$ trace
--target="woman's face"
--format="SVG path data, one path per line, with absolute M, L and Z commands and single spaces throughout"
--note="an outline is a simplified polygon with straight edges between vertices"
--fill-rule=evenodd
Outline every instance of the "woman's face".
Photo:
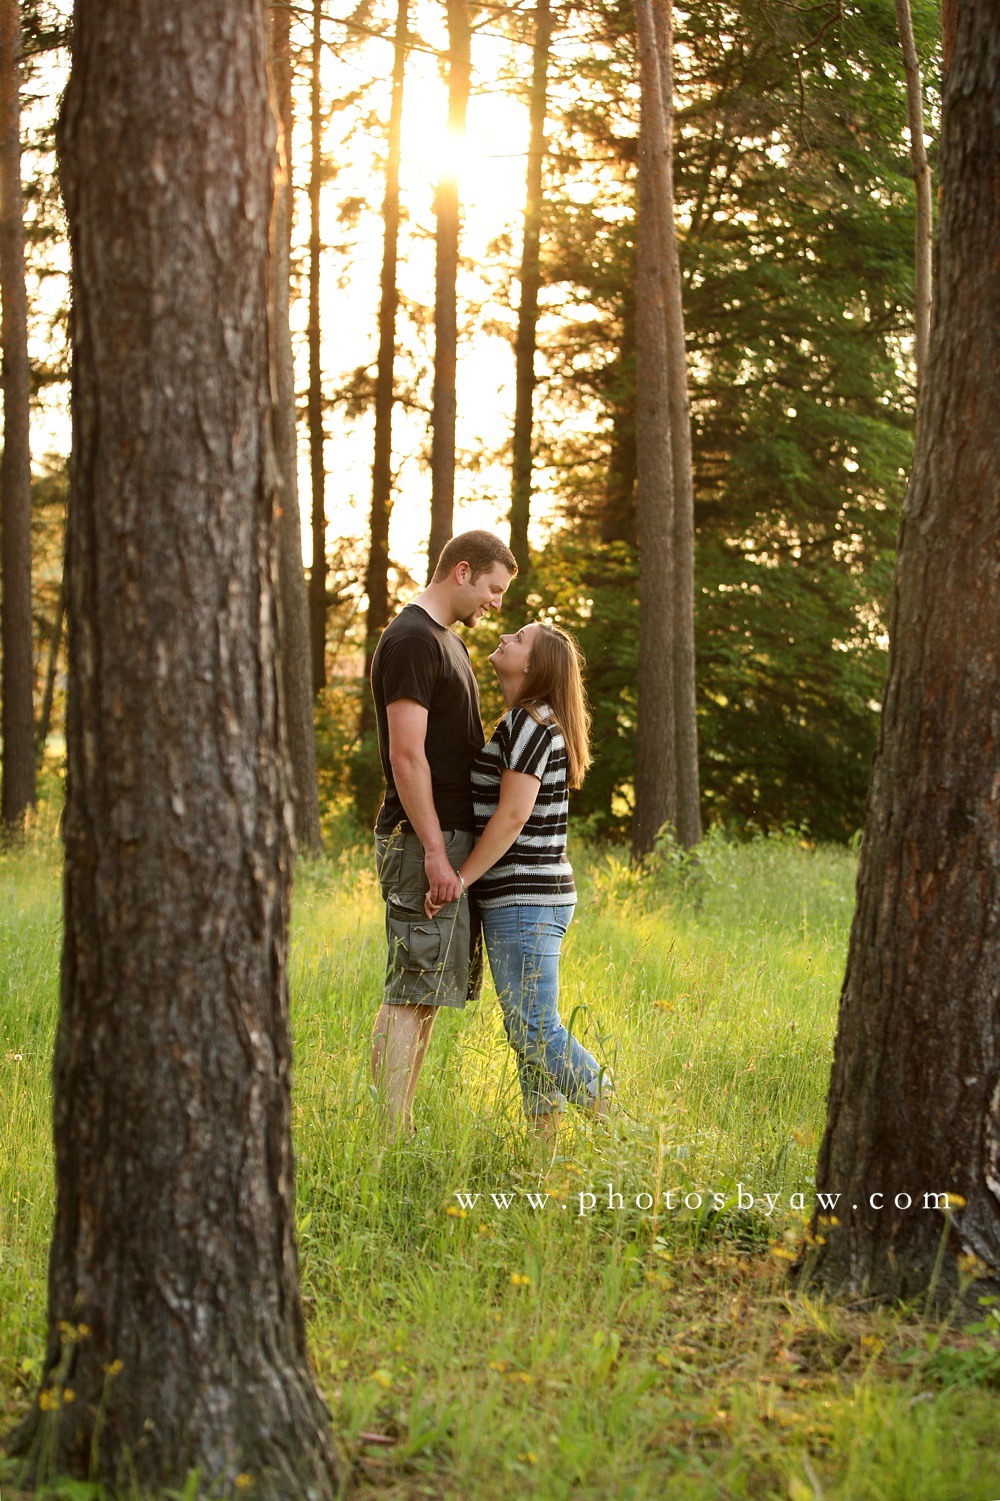
M 530 664 L 532 642 L 540 627 L 535 623 L 524 626 L 515 633 L 501 636 L 499 645 L 488 659 L 501 679 L 512 681 L 524 675 Z

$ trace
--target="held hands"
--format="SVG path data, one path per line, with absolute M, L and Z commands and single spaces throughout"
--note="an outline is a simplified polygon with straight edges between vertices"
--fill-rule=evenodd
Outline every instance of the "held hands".
M 445 852 L 442 848 L 440 851 L 426 852 L 424 862 L 428 883 L 428 891 L 425 898 L 425 912 L 432 918 L 441 907 L 459 898 L 464 888 L 464 884 L 459 874 L 450 865 Z

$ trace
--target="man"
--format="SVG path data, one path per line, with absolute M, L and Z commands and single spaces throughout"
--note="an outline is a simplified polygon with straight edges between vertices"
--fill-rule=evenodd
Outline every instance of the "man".
M 477 686 L 465 645 L 450 627 L 458 621 L 474 627 L 490 609 L 497 609 L 518 565 L 507 546 L 489 532 L 472 530 L 451 539 L 443 549 L 429 586 L 386 627 L 373 656 L 371 679 L 386 792 L 376 823 L 376 864 L 386 908 L 387 961 L 384 996 L 372 1034 L 371 1077 L 381 1089 L 392 1130 L 412 1129 L 412 1099 L 438 1006 L 463 1007 L 469 991 L 473 920 L 458 870 L 475 842 L 470 775 L 472 759 L 484 744 Z M 423 906 L 427 894 L 440 910 L 429 920 Z

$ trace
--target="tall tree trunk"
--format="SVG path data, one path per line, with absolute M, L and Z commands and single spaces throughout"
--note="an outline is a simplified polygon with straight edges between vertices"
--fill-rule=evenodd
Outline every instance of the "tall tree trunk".
M 913 30 L 909 0 L 894 0 L 907 92 L 907 119 L 910 138 L 910 155 L 915 188 L 915 266 L 914 289 L 915 349 L 918 397 L 925 378 L 930 337 L 933 221 L 931 173 L 924 144 L 924 121 L 921 77 Z
M 455 456 L 457 337 L 457 278 L 460 226 L 457 157 L 454 171 L 443 174 L 437 185 L 435 202 L 436 216 L 435 354 L 432 416 L 431 493 L 431 520 L 428 553 L 428 581 L 434 570 L 438 556 L 453 532 Z M 470 55 L 471 35 L 469 11 L 466 0 L 447 0 L 449 42 L 448 111 L 448 134 L 455 145 L 464 136 L 470 83 Z
M 61 1003 L 53 1070 L 56 1212 L 49 1272 L 49 1323 L 42 1392 L 20 1439 L 52 1471 L 160 1492 L 199 1470 L 199 1492 L 232 1494 L 239 1474 L 266 1498 L 334 1497 L 340 1477 L 327 1416 L 308 1370 L 294 1236 L 286 964 L 291 850 L 276 648 L 274 466 L 268 348 L 268 244 L 274 128 L 267 87 L 265 21 L 262 0 L 75 0 L 72 72 L 61 120 L 60 148 L 73 263 L 73 442 L 67 546 L 68 676 L 65 910 Z
M 673 529 L 673 486 L 662 238 L 663 113 L 659 87 L 656 37 L 651 0 L 636 0 L 641 99 L 636 247 L 636 490 L 640 575 L 635 792 L 631 851 L 636 860 L 650 852 L 663 825 L 676 825 L 676 739 L 674 698 Z
M 553 26 L 549 0 L 536 0 L 532 79 L 529 100 L 529 136 L 522 255 L 519 278 L 520 292 L 515 348 L 516 391 L 512 454 L 512 484 L 510 522 L 510 546 L 520 568 L 511 586 L 512 603 L 525 600 L 530 580 L 528 537 L 532 483 L 533 408 L 538 301 L 540 285 L 540 239 L 542 219 L 542 173 L 545 150 L 545 123 L 547 99 L 547 74 Z
M 326 683 L 326 647 L 327 589 L 324 437 L 320 343 L 320 287 L 321 265 L 320 208 L 322 177 L 322 106 L 321 83 L 322 33 L 322 0 L 313 0 L 310 101 L 311 157 L 309 190 L 310 210 L 308 335 L 309 364 L 308 415 L 311 478 L 311 566 L 309 590 L 310 648 L 313 692 L 317 695 Z
M 271 57 L 275 108 L 279 126 L 279 170 L 276 178 L 271 236 L 271 288 L 275 378 L 276 382 L 275 441 L 280 491 L 279 561 L 280 657 L 293 797 L 295 834 L 299 846 L 314 854 L 322 849 L 312 699 L 308 597 L 302 563 L 302 545 L 297 477 L 298 457 L 294 368 L 290 326 L 293 113 L 290 44 L 290 9 L 282 4 L 271 6 Z
M 20 15 L 17 0 L 0 0 L 0 295 L 2 299 L 3 395 L 3 454 L 0 463 L 0 572 L 2 576 L 2 719 L 3 753 L 0 823 L 7 832 L 21 830 L 26 812 L 35 802 L 31 585 L 29 398 L 30 383 L 27 344 L 27 325 L 20 161 Z
M 49 635 L 48 654 L 43 694 L 35 738 L 35 750 L 36 766 L 41 763 L 46 748 L 51 722 L 52 709 L 66 606 L 66 581 L 64 564 L 57 601 L 55 618 Z
M 942 74 L 946 75 L 950 65 L 953 52 L 957 24 L 958 0 L 942 0 Z
M 389 617 L 388 536 L 392 501 L 391 430 L 394 395 L 395 334 L 398 293 L 396 276 L 399 217 L 399 161 L 405 58 L 408 33 L 408 0 L 398 0 L 395 30 L 391 101 L 387 143 L 386 182 L 383 204 L 383 248 L 379 319 L 379 340 L 375 402 L 375 424 L 369 557 L 366 575 L 367 611 L 365 661 L 367 674 L 376 645 Z M 373 723 L 368 694 L 364 695 L 363 726 Z
M 700 798 L 696 711 L 695 636 L 695 538 L 691 432 L 681 274 L 676 230 L 673 176 L 673 49 L 672 0 L 656 0 L 659 79 L 664 125 L 663 135 L 661 224 L 664 264 L 664 301 L 667 336 L 667 366 L 673 486 L 673 540 L 674 686 L 677 796 L 676 831 L 680 845 L 692 849 L 701 839 Z
M 854 916 L 816 1189 L 840 1196 L 814 1274 L 826 1286 L 910 1299 L 937 1277 L 942 1290 L 956 1285 L 954 1253 L 965 1248 L 1000 1273 L 1000 990 L 1000 827 L 997 820 L 997 744 L 1000 737 L 1000 458 L 996 418 L 1000 405 L 1000 321 L 996 269 L 1000 256 L 1000 195 L 985 190 L 1000 158 L 996 81 L 1000 73 L 1000 14 L 992 0 L 967 0 L 959 9 L 953 59 L 946 78 L 941 136 L 939 246 L 931 346 L 914 462 L 900 533 L 892 609 L 888 678 L 864 824 Z M 945 1226 L 924 1195 L 958 1195 L 943 1265 L 936 1266 Z
M 622 336 L 615 363 L 615 370 L 608 396 L 612 423 L 608 469 L 600 517 L 600 532 L 602 543 L 624 541 L 634 547 L 636 542 L 635 486 L 636 478 L 635 355 L 636 330 L 635 323 L 634 267 L 630 283 L 623 289 Z

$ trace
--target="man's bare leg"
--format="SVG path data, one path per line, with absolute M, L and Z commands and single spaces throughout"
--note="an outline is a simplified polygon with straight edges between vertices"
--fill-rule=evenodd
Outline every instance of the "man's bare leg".
M 390 1129 L 394 1133 L 410 1129 L 412 1100 L 420 1068 L 429 1038 L 435 1008 L 422 1005 L 387 1005 L 383 1003 L 377 1015 L 372 1033 L 371 1066 L 372 1079 L 382 1096 Z
M 423 1014 L 419 1024 L 417 1043 L 406 1087 L 404 1102 L 404 1113 L 408 1126 L 412 1128 L 412 1106 L 418 1079 L 439 1007 L 422 1007 L 418 1008 Z
M 527 1118 L 526 1122 L 529 1139 L 538 1144 L 546 1155 L 551 1155 L 554 1151 L 558 1140 L 559 1122 L 559 1112 L 554 1112 L 536 1114 Z

